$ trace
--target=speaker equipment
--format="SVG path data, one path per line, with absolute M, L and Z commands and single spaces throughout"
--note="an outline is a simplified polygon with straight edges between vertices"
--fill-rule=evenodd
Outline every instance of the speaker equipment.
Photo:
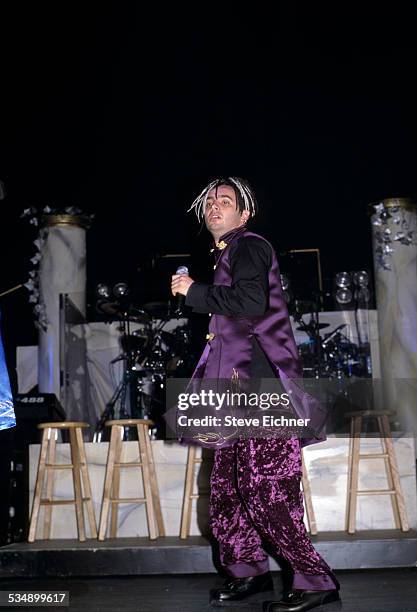
M 0 545 L 26 540 L 29 522 L 29 444 L 40 443 L 40 432 L 37 428 L 38 423 L 50 421 L 62 421 L 66 420 L 65 412 L 54 394 L 35 393 L 37 394 L 17 394 L 14 399 L 14 407 L 16 418 L 16 427 L 0 431 L 0 472 L 4 477 L 5 488 L 4 493 L 0 500 Z

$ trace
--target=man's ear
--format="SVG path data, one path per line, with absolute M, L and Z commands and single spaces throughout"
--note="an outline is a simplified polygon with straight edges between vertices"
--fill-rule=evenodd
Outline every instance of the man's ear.
M 243 210 L 241 216 L 242 221 L 246 223 L 250 217 L 250 212 L 246 210 Z

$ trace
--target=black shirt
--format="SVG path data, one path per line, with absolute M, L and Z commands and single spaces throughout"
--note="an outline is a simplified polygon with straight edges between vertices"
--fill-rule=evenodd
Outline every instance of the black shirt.
M 195 281 L 189 288 L 185 301 L 186 305 L 192 307 L 194 312 L 218 314 L 230 316 L 262 316 L 269 308 L 269 287 L 268 276 L 272 261 L 272 254 L 270 245 L 265 240 L 250 236 L 241 238 L 231 245 L 229 257 L 231 269 L 232 282 L 231 286 L 200 283 Z
M 272 262 L 272 251 L 270 245 L 265 241 L 255 237 L 250 236 L 241 238 L 231 245 L 229 259 L 231 268 L 232 282 L 231 286 L 208 284 L 195 282 L 190 286 L 185 301 L 186 305 L 191 306 L 194 312 L 218 314 L 230 316 L 262 316 L 269 309 L 269 284 L 268 277 Z M 275 374 L 269 362 L 257 340 L 253 337 L 252 344 L 251 377 L 256 378 L 274 378 Z

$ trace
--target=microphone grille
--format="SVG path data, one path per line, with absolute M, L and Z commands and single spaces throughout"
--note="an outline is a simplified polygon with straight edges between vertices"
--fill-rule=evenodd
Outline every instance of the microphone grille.
M 184 274 L 188 275 L 189 271 L 187 266 L 182 265 L 178 267 L 176 271 L 176 274 Z

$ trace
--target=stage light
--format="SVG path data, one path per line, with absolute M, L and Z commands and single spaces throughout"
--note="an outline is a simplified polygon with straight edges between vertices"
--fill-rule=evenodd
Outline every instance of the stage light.
M 111 294 L 111 292 L 109 286 L 105 284 L 102 283 L 97 285 L 96 290 L 96 294 L 100 297 L 109 299 Z
M 353 298 L 352 292 L 347 288 L 339 288 L 336 292 L 335 297 L 338 304 L 344 305 L 349 304 L 352 300 L 352 296 Z
M 340 272 L 336 274 L 335 280 L 336 286 L 342 289 L 350 286 L 352 281 L 351 276 L 349 272 Z
M 372 295 L 370 287 L 370 276 L 368 272 L 363 270 L 346 272 L 340 272 L 335 275 L 334 281 L 333 296 L 336 304 L 339 308 L 341 307 L 345 310 L 351 310 L 361 308 L 369 308 Z
M 114 296 L 118 297 L 118 298 L 127 296 L 129 293 L 129 289 L 126 283 L 117 283 L 113 288 L 113 292 Z
M 369 283 L 369 276 L 367 272 L 365 271 L 358 271 L 354 273 L 353 278 L 355 284 L 359 287 L 367 287 Z

